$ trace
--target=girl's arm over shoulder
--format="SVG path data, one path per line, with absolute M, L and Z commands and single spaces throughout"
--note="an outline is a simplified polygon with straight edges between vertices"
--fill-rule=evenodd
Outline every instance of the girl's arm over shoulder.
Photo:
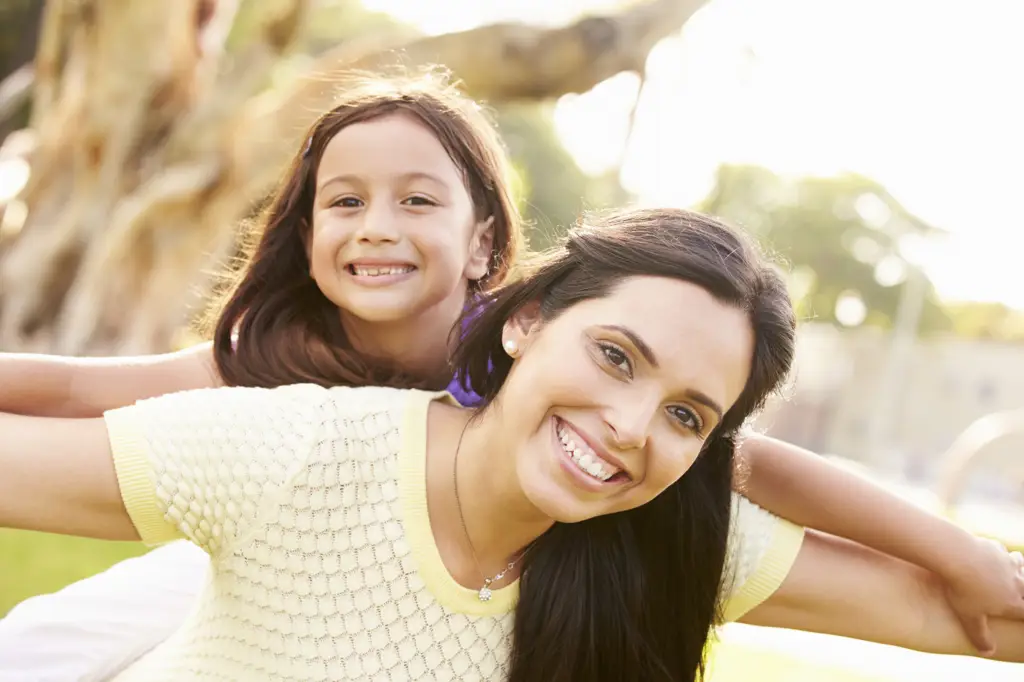
M 178 391 L 218 386 L 221 382 L 213 360 L 212 343 L 204 343 L 178 352 L 148 356 L 95 358 L 84 358 L 29 354 L 0 353 L 0 412 L 38 416 L 61 417 L 100 417 L 105 411 L 132 404 L 140 400 Z

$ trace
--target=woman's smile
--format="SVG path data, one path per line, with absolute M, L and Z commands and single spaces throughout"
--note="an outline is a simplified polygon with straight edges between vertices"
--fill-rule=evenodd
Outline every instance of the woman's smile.
M 570 423 L 553 415 L 551 419 L 554 442 L 553 447 L 561 466 L 568 474 L 570 479 L 586 490 L 604 492 L 632 481 L 631 475 L 609 454 L 591 445 L 592 440 L 583 434 Z

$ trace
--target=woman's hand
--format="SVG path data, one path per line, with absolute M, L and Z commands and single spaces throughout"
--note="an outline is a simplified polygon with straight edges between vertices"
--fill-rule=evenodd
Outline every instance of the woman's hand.
M 1010 552 L 1000 543 L 986 538 L 974 538 L 974 543 L 953 567 L 943 572 L 947 600 L 961 623 L 968 637 L 981 655 L 990 656 L 995 653 L 996 645 L 989 624 L 990 617 L 1024 620 L 1024 556 L 1019 552 Z

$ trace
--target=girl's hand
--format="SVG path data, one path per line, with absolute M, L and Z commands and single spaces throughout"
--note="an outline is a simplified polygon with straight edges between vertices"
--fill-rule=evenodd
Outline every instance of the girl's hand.
M 1009 552 L 1005 546 L 991 539 L 973 538 L 974 542 L 967 555 L 959 557 L 957 568 L 944 574 L 947 599 L 960 621 L 967 635 L 980 654 L 990 656 L 995 653 L 995 640 L 989 626 L 988 617 L 998 617 L 1024 620 L 1024 556 L 1019 552 Z

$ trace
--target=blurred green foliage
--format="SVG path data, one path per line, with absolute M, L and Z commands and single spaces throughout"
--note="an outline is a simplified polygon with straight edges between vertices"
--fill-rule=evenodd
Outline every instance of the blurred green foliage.
M 0 529 L 0 617 L 25 598 L 58 590 L 66 585 L 97 573 L 124 559 L 144 553 L 147 549 L 140 543 L 108 542 L 57 535 Z
M 812 177 L 789 179 L 763 168 L 748 166 L 724 166 L 719 169 L 715 188 L 699 208 L 749 229 L 761 242 L 788 261 L 793 277 L 791 286 L 803 319 L 834 323 L 837 299 L 845 292 L 856 292 L 867 307 L 865 324 L 890 327 L 895 317 L 905 277 L 898 276 L 901 270 L 905 273 L 907 265 L 899 244 L 907 235 L 926 238 L 938 232 L 909 213 L 881 185 L 865 177 L 852 174 L 824 178 Z M 921 333 L 948 331 L 953 327 L 930 285 L 920 324 Z
M 528 223 L 527 238 L 532 249 L 541 250 L 551 245 L 575 222 L 582 212 L 625 204 L 630 196 L 620 185 L 616 176 L 605 178 L 594 178 L 583 173 L 558 139 L 552 121 L 552 105 L 536 104 L 499 107 L 495 113 L 499 129 L 512 157 L 518 175 L 521 210 Z

